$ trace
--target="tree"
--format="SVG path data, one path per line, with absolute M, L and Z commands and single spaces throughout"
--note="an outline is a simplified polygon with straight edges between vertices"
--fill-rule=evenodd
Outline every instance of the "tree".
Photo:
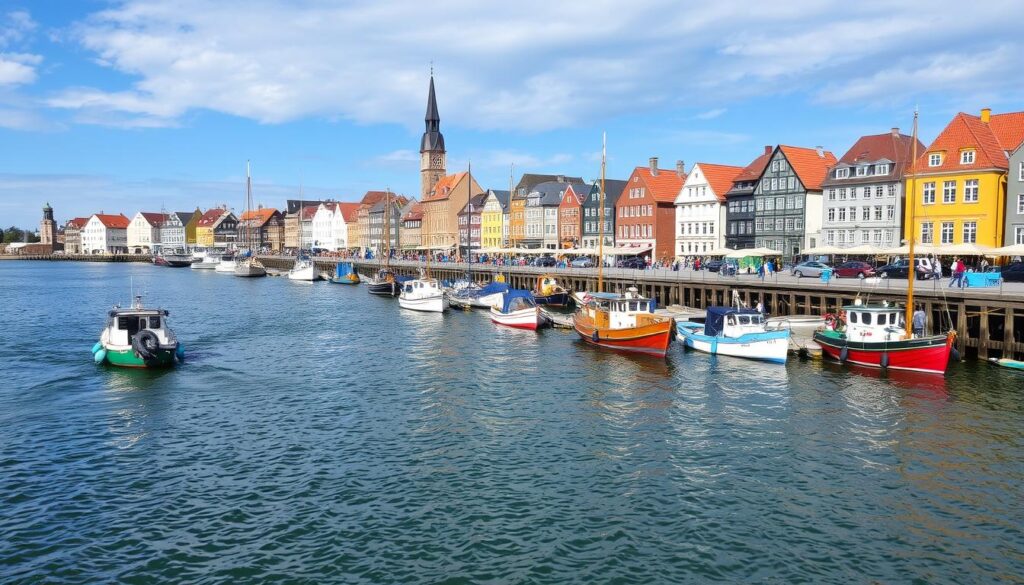
M 15 226 L 11 226 L 3 231 L 3 243 L 7 243 L 22 242 L 24 238 L 24 231 Z

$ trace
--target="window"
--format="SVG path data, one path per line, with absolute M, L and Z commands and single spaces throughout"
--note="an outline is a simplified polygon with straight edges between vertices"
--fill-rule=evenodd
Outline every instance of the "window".
M 792 218 L 787 218 L 785 221 L 785 231 L 790 232 L 794 230 L 794 219 Z
M 847 218 L 846 208 L 844 207 L 840 207 L 842 208 L 838 208 L 838 221 L 841 222 L 845 222 Z
M 779 169 L 779 161 L 772 161 L 771 166 L 771 171 L 776 173 Z
M 769 189 L 773 191 L 778 190 L 778 179 L 776 178 L 772 178 L 770 183 L 771 185 Z
M 943 204 L 951 204 L 956 202 L 956 180 L 952 181 L 944 181 L 943 186 Z
M 856 221 L 856 208 L 854 207 L 849 207 L 849 219 L 852 223 Z
M 964 165 L 969 164 L 974 164 L 975 160 L 975 150 L 965 150 L 961 152 L 961 159 L 960 163 Z
M 1024 215 L 1024 193 L 1020 193 L 1017 197 L 1017 213 Z
M 782 231 L 784 228 L 784 222 L 782 218 L 776 218 L 775 221 L 775 230 L 778 231 Z
M 856 167 L 856 176 L 860 177 L 868 175 L 867 174 L 868 167 L 865 165 L 861 166 Z
M 765 200 L 765 210 L 768 211 L 774 211 L 774 198 L 769 198 Z
M 976 243 L 977 233 L 977 221 L 964 221 L 963 224 L 962 234 L 963 238 L 963 243 L 967 244 L 972 243 Z
M 1024 181 L 1024 161 L 1023 161 L 1019 163 L 1018 174 L 1018 180 L 1020 181 Z
M 837 179 L 846 178 L 849 176 L 849 168 L 838 168 L 835 172 L 835 176 Z
M 934 182 L 926 182 L 923 186 L 923 204 L 927 205 L 935 203 L 935 192 L 936 186 Z
M 964 203 L 976 203 L 979 199 L 979 179 L 969 179 L 965 181 L 965 186 Z
M 929 222 L 925 222 L 921 224 L 920 237 L 921 243 L 926 244 L 932 244 L 934 235 L 933 230 L 933 223 Z
M 763 200 L 759 198 L 759 199 L 756 200 L 756 211 L 762 211 L 764 207 Z
M 894 235 L 892 231 L 887 231 L 885 234 L 885 239 L 886 243 L 892 243 L 893 241 Z
M 781 211 L 785 209 L 785 198 L 781 197 L 777 197 L 775 203 L 776 210 L 777 210 Z
M 763 219 L 759 218 L 755 220 L 755 227 L 758 232 L 762 231 L 764 226 L 763 223 Z
M 874 212 L 873 216 L 875 221 L 880 221 L 883 219 L 882 206 L 878 205 L 880 206 L 874 206 L 873 210 Z
M 791 191 L 795 189 L 795 177 L 791 176 L 787 178 L 787 184 L 788 190 L 792 190 Z
M 1014 244 L 1024 244 L 1024 225 L 1015 225 L 1014 228 Z
M 827 211 L 827 217 L 829 222 L 834 222 L 835 220 L 835 208 L 829 208 Z M 1024 201 L 1024 195 L 1022 195 L 1022 201 Z
M 953 238 L 954 222 L 942 222 L 941 226 L 940 241 L 943 244 L 953 244 Z
M 875 169 L 874 174 L 877 175 L 887 175 L 889 172 L 889 164 L 879 164 L 875 165 Z
M 929 167 L 939 167 L 942 163 L 942 155 L 939 153 L 930 153 L 929 156 Z
M 883 196 L 884 191 L 883 186 L 880 185 L 875 188 L 875 197 L 878 198 L 884 197 Z
M 836 191 L 833 187 L 828 190 L 828 199 L 831 200 L 835 200 L 836 196 Z
M 873 243 L 876 244 L 880 244 L 882 241 L 882 230 L 878 229 L 877 229 L 873 231 Z
M 888 186 L 888 196 L 892 197 L 896 196 L 896 185 L 892 184 Z
M 870 221 L 870 212 L 871 210 L 869 206 L 863 206 L 861 209 L 861 221 Z
M 833 231 L 828 231 L 826 235 L 826 240 L 829 245 L 834 244 L 835 240 L 835 235 Z
M 840 244 L 844 244 L 845 242 L 845 231 L 843 230 L 839 230 L 838 233 L 838 243 Z
M 839 191 L 839 199 L 841 200 L 845 200 L 846 198 L 846 189 L 844 188 L 840 188 Z

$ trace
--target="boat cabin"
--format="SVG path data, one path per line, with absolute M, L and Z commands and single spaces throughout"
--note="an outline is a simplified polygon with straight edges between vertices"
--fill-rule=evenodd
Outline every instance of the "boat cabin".
M 846 332 L 847 339 L 855 341 L 898 341 L 904 339 L 905 333 L 902 308 L 888 303 L 870 305 L 856 302 L 852 305 L 845 306 L 844 310 L 846 314 Z
M 407 296 L 412 295 L 419 297 L 426 295 L 442 294 L 438 281 L 431 279 L 418 279 L 416 280 L 410 280 L 404 283 L 403 290 Z
M 567 291 L 560 285 L 557 278 L 550 274 L 546 274 L 538 277 L 535 290 L 538 295 L 545 296 Z
M 592 293 L 593 301 L 607 313 L 607 327 L 611 329 L 621 329 L 632 328 L 649 324 L 655 308 L 655 301 L 639 295 L 635 287 L 630 287 L 625 294 L 603 293 Z M 598 319 L 598 324 L 602 320 Z
M 136 334 L 144 330 L 153 331 L 157 336 L 161 345 L 170 345 L 176 342 L 173 332 L 167 327 L 166 318 L 169 314 L 167 310 L 155 309 L 146 309 L 137 306 L 125 309 L 115 307 L 109 312 L 106 326 L 101 338 L 114 346 L 130 346 Z
M 762 313 L 754 309 L 725 307 L 707 307 L 704 331 L 704 335 L 713 336 L 735 338 L 754 333 L 763 333 L 765 329 L 765 319 Z

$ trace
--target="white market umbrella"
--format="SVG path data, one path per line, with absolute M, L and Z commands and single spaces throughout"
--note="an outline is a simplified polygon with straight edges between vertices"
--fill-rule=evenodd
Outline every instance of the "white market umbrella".
M 992 247 L 981 245 L 974 243 L 964 243 L 960 244 L 946 245 L 939 247 L 939 254 L 944 255 L 969 256 L 981 256 L 990 254 L 993 250 Z
M 698 255 L 709 256 L 725 256 L 734 251 L 736 251 L 730 248 L 717 248 L 710 251 L 697 253 Z
M 839 250 L 837 253 L 841 254 L 858 255 L 877 255 L 881 253 L 881 249 L 869 244 L 861 244 L 861 245 Z M 915 252 L 917 248 L 915 245 Z
M 1024 256 L 1024 244 L 1016 244 L 993 249 L 989 252 L 987 254 L 991 256 L 1004 256 L 1008 257 L 1019 256 Z
M 760 247 L 762 248 L 757 248 L 734 250 L 724 256 L 727 258 L 763 257 L 777 256 L 781 256 L 782 252 L 766 247 Z
M 940 249 L 933 245 L 929 244 L 918 244 L 920 243 L 914 245 L 915 254 L 941 254 Z M 880 250 L 879 254 L 891 255 L 889 256 L 905 255 L 909 254 L 909 244 L 905 244 L 899 247 Z
M 825 245 L 823 246 L 818 246 L 801 250 L 800 255 L 812 255 L 816 256 L 825 255 L 831 255 L 844 252 L 846 251 L 832 246 Z

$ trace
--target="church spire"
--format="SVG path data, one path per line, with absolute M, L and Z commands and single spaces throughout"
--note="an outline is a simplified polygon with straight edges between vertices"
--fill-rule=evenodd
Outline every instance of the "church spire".
M 421 153 L 431 151 L 444 151 L 445 149 L 443 136 L 439 130 L 440 120 L 436 101 L 433 74 L 431 71 L 429 90 L 425 119 L 425 130 L 421 142 Z

